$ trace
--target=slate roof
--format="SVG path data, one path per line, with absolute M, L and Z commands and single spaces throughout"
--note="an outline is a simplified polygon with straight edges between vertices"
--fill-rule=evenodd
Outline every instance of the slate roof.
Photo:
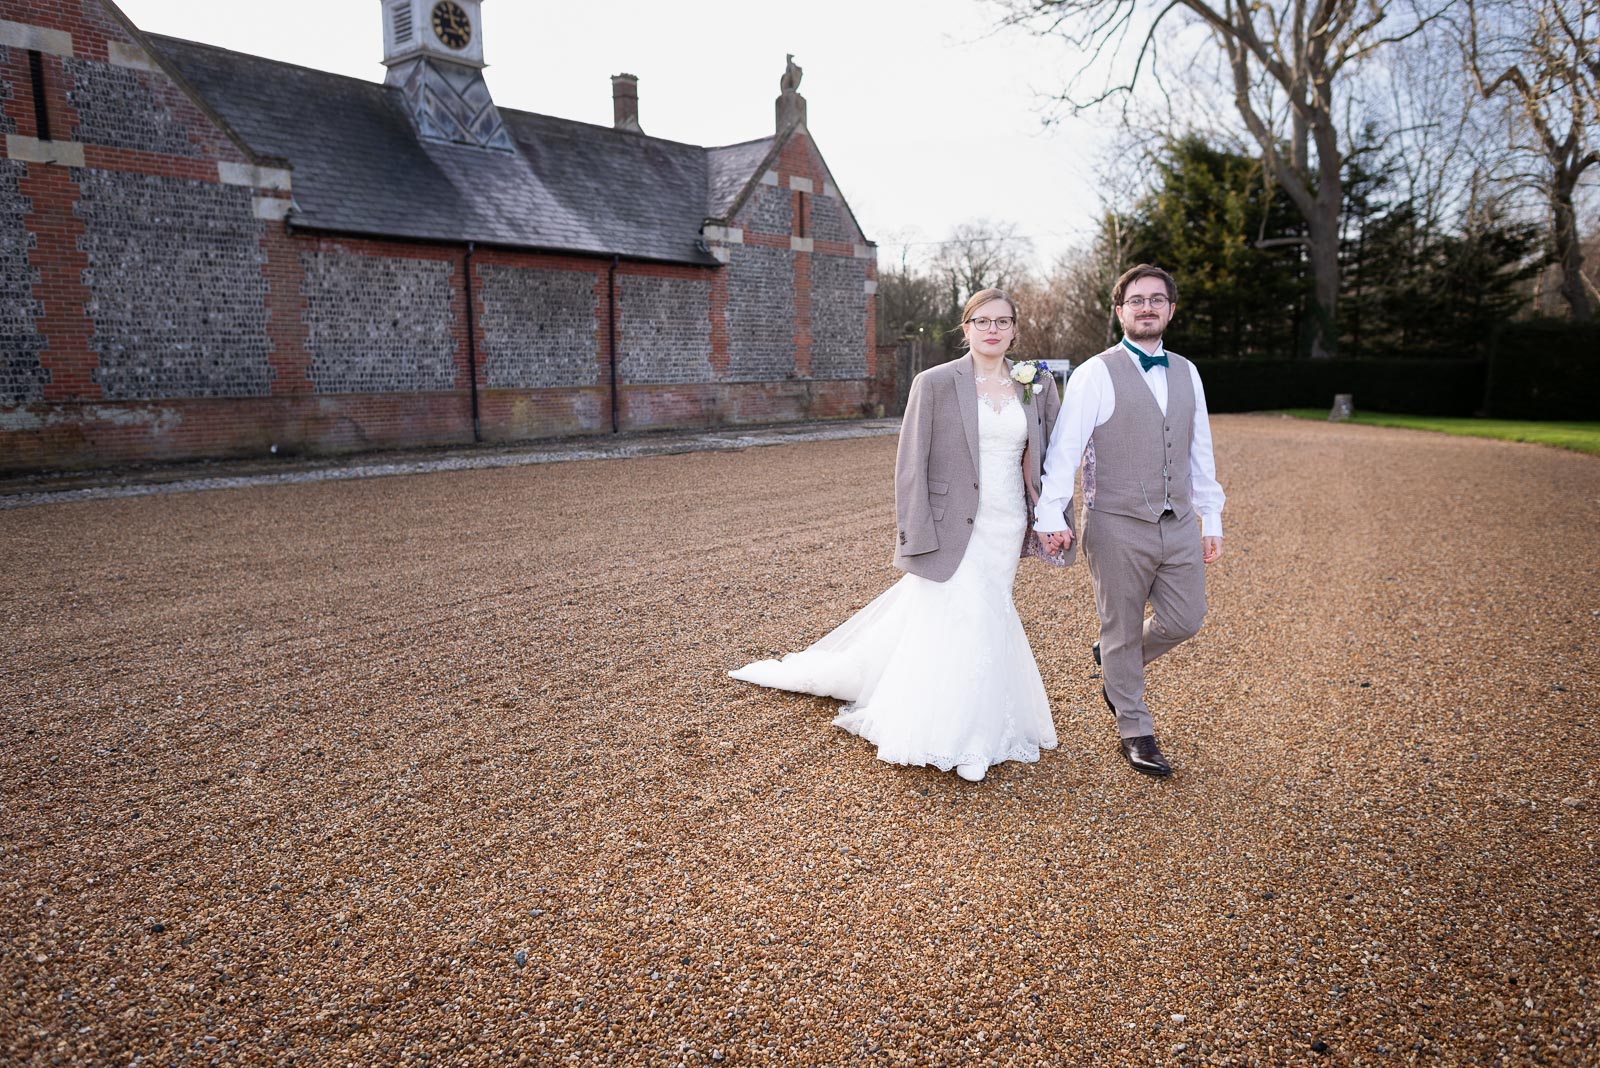
M 775 146 L 776 137 L 769 137 L 748 142 L 705 150 L 708 161 L 709 181 L 708 217 L 725 219 L 729 217 L 735 200 L 758 171 L 763 169 Z
M 705 219 L 722 217 L 772 150 L 774 138 L 709 149 L 580 122 L 501 108 L 499 113 L 519 151 L 510 153 L 422 141 L 416 136 L 400 91 L 383 85 L 165 36 L 144 34 L 189 85 L 260 156 L 285 158 L 293 166 L 294 227 L 365 235 L 481 244 L 715 266 L 717 262 L 697 242 Z

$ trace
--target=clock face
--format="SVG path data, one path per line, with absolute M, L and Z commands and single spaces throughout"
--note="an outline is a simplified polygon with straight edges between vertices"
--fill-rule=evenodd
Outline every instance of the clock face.
M 442 0 L 432 8 L 431 23 L 435 34 L 441 42 L 451 49 L 458 50 L 465 48 L 471 40 L 472 28 L 468 15 L 459 4 L 446 0 Z

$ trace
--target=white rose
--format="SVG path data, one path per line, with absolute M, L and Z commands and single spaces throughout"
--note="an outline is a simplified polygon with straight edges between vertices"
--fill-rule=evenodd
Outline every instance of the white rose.
M 1031 363 L 1023 363 L 1015 367 L 1012 377 L 1021 384 L 1027 385 L 1033 382 L 1037 373 L 1037 367 Z

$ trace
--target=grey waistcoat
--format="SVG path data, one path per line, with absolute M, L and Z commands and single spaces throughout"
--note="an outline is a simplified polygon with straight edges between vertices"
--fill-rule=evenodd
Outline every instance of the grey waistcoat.
M 1122 345 L 1096 356 L 1107 364 L 1113 388 L 1114 410 L 1111 418 L 1092 432 L 1084 473 L 1086 506 L 1094 510 L 1156 523 L 1168 507 L 1181 518 L 1191 515 L 1189 456 L 1195 407 L 1194 391 L 1188 360 L 1168 351 L 1168 402 L 1166 416 Z

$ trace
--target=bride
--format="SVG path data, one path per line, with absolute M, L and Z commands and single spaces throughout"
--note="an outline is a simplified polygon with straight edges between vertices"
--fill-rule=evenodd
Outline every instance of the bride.
M 980 782 L 991 765 L 1010 760 L 1031 762 L 1057 744 L 1048 699 L 1011 596 L 1020 556 L 1034 554 L 1055 565 L 1070 562 L 1077 542 L 1056 558 L 1044 555 L 1030 529 L 1030 501 L 1037 499 L 1043 454 L 1061 403 L 1052 377 L 1042 371 L 1033 387 L 1014 378 L 1005 354 L 1017 337 L 1017 309 L 1001 289 L 984 289 L 967 301 L 961 324 L 969 354 L 919 374 L 912 383 L 899 441 L 895 477 L 898 542 L 894 564 L 909 574 L 807 650 L 730 671 L 733 678 L 775 688 L 835 697 L 846 701 L 833 723 L 878 745 L 878 759 L 902 765 L 931 765 Z

